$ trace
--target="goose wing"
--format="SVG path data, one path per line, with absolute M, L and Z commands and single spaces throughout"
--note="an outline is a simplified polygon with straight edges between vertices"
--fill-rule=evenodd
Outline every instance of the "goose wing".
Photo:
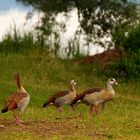
M 62 91 L 58 92 L 52 95 L 43 105 L 43 107 L 45 107 L 51 103 L 52 103 L 58 98 L 64 96 L 70 92 L 68 91 Z
M 6 112 L 10 110 L 12 110 L 18 107 L 17 105 L 19 102 L 20 101 L 25 97 L 27 97 L 27 93 L 21 92 L 16 92 L 14 93 L 8 97 L 8 98 L 5 105 L 4 106 L 3 110 L 2 108 L 2 113 Z
M 91 94 L 95 92 L 99 92 L 103 89 L 101 88 L 92 88 L 88 89 L 84 91 L 80 94 L 75 97 L 77 98 L 74 98 L 74 99 L 71 103 L 70 105 L 73 106 L 79 101 L 83 100 L 83 98 L 89 94 Z

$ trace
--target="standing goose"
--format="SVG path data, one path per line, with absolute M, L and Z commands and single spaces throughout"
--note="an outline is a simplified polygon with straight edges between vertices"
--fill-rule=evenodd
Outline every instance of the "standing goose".
M 79 101 L 81 101 L 86 104 L 91 108 L 89 109 L 91 114 L 93 113 L 93 110 L 95 106 L 95 111 L 97 115 L 98 113 L 98 105 L 101 104 L 102 104 L 103 108 L 104 106 L 104 104 L 114 98 L 115 94 L 115 92 L 112 86 L 112 85 L 116 84 L 114 85 L 118 85 L 117 81 L 113 78 L 109 78 L 107 81 L 107 87 L 105 89 L 101 88 L 94 88 L 86 90 L 80 94 L 72 101 L 70 105 L 73 107 L 77 105 Z
M 15 79 L 18 87 L 18 91 L 13 93 L 13 94 L 9 96 L 5 105 L 1 112 L 4 113 L 9 112 L 7 111 L 11 110 L 13 111 L 13 115 L 15 119 L 15 123 L 18 125 L 19 125 L 24 122 L 19 118 L 19 113 L 14 112 L 16 111 L 16 109 L 22 112 L 27 106 L 29 102 L 30 98 L 30 96 L 24 88 L 20 81 L 20 77 L 19 74 L 15 74 Z
M 63 111 L 62 106 L 68 104 L 70 104 L 72 100 L 76 97 L 76 92 L 75 87 L 76 83 L 75 80 L 71 80 L 70 83 L 69 90 L 65 91 L 61 91 L 56 93 L 49 98 L 48 101 L 43 104 L 43 107 L 45 107 L 51 104 L 53 104 L 55 107 L 56 105 L 57 111 Z

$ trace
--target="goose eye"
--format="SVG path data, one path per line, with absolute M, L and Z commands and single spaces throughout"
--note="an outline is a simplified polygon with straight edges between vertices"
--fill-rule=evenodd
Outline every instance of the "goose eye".
M 115 82 L 115 80 L 111 78 L 110 80 L 111 82 Z

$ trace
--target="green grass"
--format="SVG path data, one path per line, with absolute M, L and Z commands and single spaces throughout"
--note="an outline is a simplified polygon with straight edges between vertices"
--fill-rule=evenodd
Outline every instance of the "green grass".
M 4 129 L 0 127 L 0 139 L 5 140 L 22 140 L 29 139 L 40 140 L 46 139 L 59 140 L 64 139 L 73 140 L 77 139 L 79 140 L 102 139 L 120 139 L 124 140 L 128 139 L 132 140 L 136 140 L 140 139 L 140 95 L 140 89 L 139 82 L 134 82 L 124 83 L 119 80 L 119 86 L 115 87 L 116 95 L 115 99 L 107 104 L 106 109 L 97 116 L 95 114 L 92 116 L 89 115 L 87 106 L 80 104 L 74 112 L 67 106 L 64 107 L 65 112 L 61 113 L 57 113 L 54 107 L 50 106 L 49 108 L 44 109 L 40 106 L 47 100 L 50 95 L 56 91 L 60 90 L 67 89 L 68 84 L 71 79 L 75 79 L 77 82 L 76 88 L 78 93 L 85 89 L 89 87 L 98 86 L 104 87 L 107 78 L 102 75 L 97 75 L 98 68 L 95 64 L 88 65 L 78 64 L 70 60 L 62 60 L 58 58 L 53 58 L 50 54 L 49 56 L 43 55 L 36 51 L 32 52 L 29 52 L 26 54 L 17 53 L 19 54 L 9 54 L 6 56 L 2 52 L 0 55 L 0 109 L 4 104 L 6 99 L 12 92 L 17 90 L 15 82 L 13 79 L 13 72 L 16 71 L 20 72 L 22 82 L 24 86 L 29 93 L 31 97 L 30 104 L 22 115 L 23 120 L 25 120 L 25 126 L 22 128 L 14 125 L 13 120 L 12 111 L 5 114 L 0 114 L 0 125 L 5 125 Z M 82 112 L 82 117 L 78 117 L 80 112 Z

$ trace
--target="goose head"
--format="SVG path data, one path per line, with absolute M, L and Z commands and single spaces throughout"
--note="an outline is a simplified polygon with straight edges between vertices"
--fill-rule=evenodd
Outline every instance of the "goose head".
M 116 79 L 112 78 L 109 78 L 107 82 L 107 84 L 112 86 L 113 85 L 118 85 L 118 81 L 117 83 Z
M 75 91 L 75 87 L 76 83 L 75 80 L 71 80 L 70 83 L 70 87 L 69 85 L 70 91 Z
M 70 82 L 70 86 L 75 86 L 76 84 L 75 80 L 71 80 Z

